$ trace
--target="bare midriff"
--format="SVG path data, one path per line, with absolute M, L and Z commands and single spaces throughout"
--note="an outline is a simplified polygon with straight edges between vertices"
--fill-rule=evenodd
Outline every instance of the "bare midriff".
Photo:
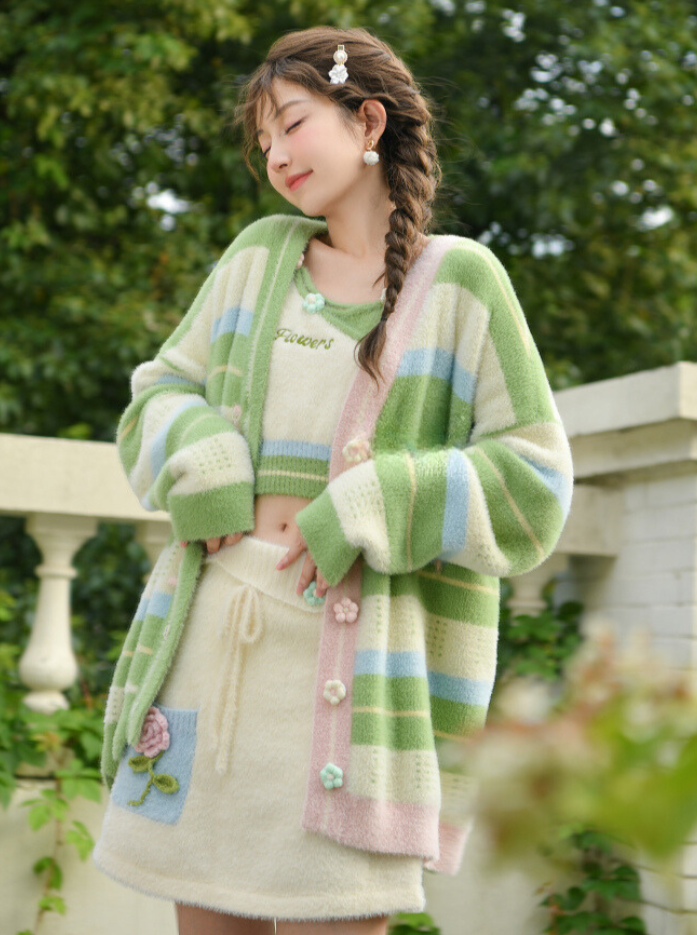
M 288 495 L 264 494 L 255 497 L 255 525 L 251 535 L 262 540 L 286 546 L 290 546 L 298 540 L 298 528 L 295 518 L 298 512 L 312 501 L 307 498 Z

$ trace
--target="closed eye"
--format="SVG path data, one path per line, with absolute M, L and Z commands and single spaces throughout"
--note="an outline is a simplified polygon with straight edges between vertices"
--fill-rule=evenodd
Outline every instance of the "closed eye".
M 296 127 L 300 125 L 300 124 L 304 121 L 300 120 L 295 123 L 286 129 L 288 130 L 284 131 L 287 133 L 294 129 Z M 267 149 L 268 150 L 261 152 L 265 159 L 266 157 L 267 159 L 268 155 L 269 150 Z

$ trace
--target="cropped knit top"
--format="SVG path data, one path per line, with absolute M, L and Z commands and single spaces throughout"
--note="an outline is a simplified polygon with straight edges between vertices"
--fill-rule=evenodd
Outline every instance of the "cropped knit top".
M 382 310 L 382 301 L 359 304 L 335 303 L 318 293 L 307 268 L 299 264 L 286 295 L 274 335 L 263 415 L 259 466 L 255 476 L 254 494 L 283 494 L 315 499 L 328 485 L 331 447 L 342 408 L 358 369 L 354 354 L 356 343 L 378 323 Z

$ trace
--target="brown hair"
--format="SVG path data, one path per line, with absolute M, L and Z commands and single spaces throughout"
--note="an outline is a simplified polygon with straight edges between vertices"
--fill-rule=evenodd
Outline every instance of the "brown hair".
M 342 29 L 322 26 L 286 34 L 271 47 L 266 59 L 243 85 L 234 116 L 234 124 L 244 127 L 244 159 L 252 175 L 260 180 L 250 159 L 258 144 L 256 133 L 258 115 L 268 99 L 277 107 L 272 91 L 273 78 L 283 78 L 330 99 L 339 106 L 348 124 L 366 98 L 382 102 L 387 114 L 387 125 L 377 147 L 394 209 L 389 216 L 390 230 L 386 236 L 385 265 L 386 292 L 382 320 L 357 345 L 359 365 L 376 380 L 380 370 L 378 361 L 385 341 L 385 320 L 393 311 L 408 270 L 421 251 L 420 235 L 428 232 L 433 217 L 431 208 L 441 176 L 432 130 L 431 106 L 407 67 L 388 45 L 363 28 Z M 328 76 L 338 44 L 343 44 L 348 56 L 346 65 L 350 77 L 342 84 L 332 84 Z

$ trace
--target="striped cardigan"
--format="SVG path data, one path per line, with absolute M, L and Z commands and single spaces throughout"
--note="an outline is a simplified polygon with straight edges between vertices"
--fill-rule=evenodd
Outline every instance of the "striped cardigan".
M 379 388 L 359 370 L 343 406 L 332 447 L 328 485 L 296 518 L 318 567 L 331 586 L 325 604 L 314 698 L 313 738 L 302 827 L 369 851 L 422 856 L 428 869 L 456 873 L 469 824 L 467 786 L 455 744 L 483 725 L 494 681 L 500 577 L 522 573 L 540 564 L 553 550 L 570 507 L 572 472 L 569 448 L 541 362 L 509 278 L 492 251 L 470 238 L 433 235 L 407 276 L 394 313 L 389 319 L 381 364 L 384 379 Z M 117 442 L 128 479 L 146 508 L 168 510 L 174 530 L 148 581 L 116 667 L 106 706 L 102 774 L 110 788 L 126 744 L 138 742 L 144 719 L 171 665 L 201 567 L 203 547 L 197 540 L 254 529 L 254 474 L 259 461 L 265 387 L 276 324 L 297 262 L 309 239 L 327 226 L 307 218 L 278 215 L 254 223 L 235 239 L 209 276 L 183 320 L 152 361 L 139 365 L 132 377 L 133 399 L 119 423 Z M 323 696 L 326 679 L 340 679 L 348 690 L 344 704 L 329 704 Z M 349 623 L 334 607 L 346 596 L 358 606 L 358 620 Z M 341 783 L 325 787 L 328 765 Z

